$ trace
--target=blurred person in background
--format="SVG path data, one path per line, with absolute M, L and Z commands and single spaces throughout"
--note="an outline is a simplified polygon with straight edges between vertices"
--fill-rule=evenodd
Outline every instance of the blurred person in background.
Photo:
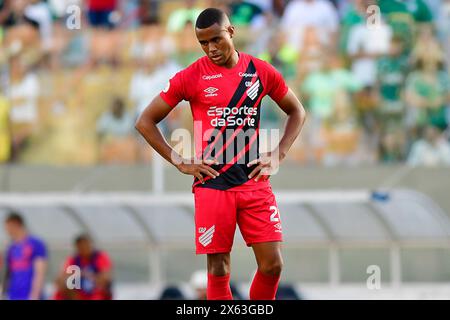
M 447 108 L 450 98 L 450 81 L 448 72 L 444 70 L 444 65 L 442 61 L 437 61 L 431 56 L 417 61 L 415 70 L 409 74 L 406 80 L 406 101 L 408 105 L 407 114 L 407 123 L 408 127 L 420 127 L 428 125 L 432 125 L 438 127 L 444 131 L 447 127 Z
M 381 12 L 387 23 L 392 27 L 393 35 L 401 39 L 402 39 L 404 52 L 405 54 L 409 54 L 415 42 L 417 30 L 421 28 L 424 25 L 431 24 L 433 21 L 433 17 L 429 8 L 424 0 L 378 0 L 378 4 L 381 10 Z
M 407 160 L 407 164 L 414 166 L 450 166 L 450 143 L 445 138 L 442 133 L 442 128 L 430 125 L 424 128 L 422 138 L 412 144 L 411 150 Z
M 353 165 L 361 163 L 363 159 L 361 155 L 367 156 L 367 154 L 358 154 L 358 150 L 361 138 L 359 124 L 356 117 L 349 94 L 342 89 L 336 93 L 332 115 L 324 121 L 322 128 L 325 142 L 325 147 L 323 161 L 322 163 L 327 166 L 346 165 Z
M 46 52 L 50 51 L 52 47 L 53 29 L 53 23 L 51 14 L 50 9 L 46 1 L 40 0 L 29 0 L 28 4 L 24 10 L 25 16 L 37 22 L 39 26 L 40 38 L 41 36 L 42 49 Z
M 395 164 L 402 163 L 405 161 L 407 154 L 408 143 L 405 130 L 401 127 L 386 126 L 381 133 L 379 144 L 379 152 L 378 159 L 379 163 L 384 164 Z
M 442 5 L 439 9 L 439 12 L 437 20 L 437 26 L 439 38 L 441 42 L 444 45 L 446 61 L 447 66 L 450 66 L 450 0 L 443 0 Z
M 28 16 L 26 12 L 27 9 L 31 3 L 31 0 L 4 0 L 0 2 L 0 23 L 7 28 L 24 24 L 29 24 L 37 28 L 39 27 L 39 22 L 31 17 Z
M 110 109 L 103 113 L 97 122 L 97 131 L 100 147 L 100 161 L 103 163 L 133 163 L 136 159 L 137 148 L 136 141 L 133 135 L 134 131 L 134 125 L 135 119 L 126 109 L 124 101 L 121 98 L 117 97 L 112 100 Z
M 5 96 L 0 93 L 0 164 L 4 163 L 9 161 L 11 156 L 11 150 L 12 146 L 11 139 L 11 135 L 10 112 L 10 108 L 9 103 Z
M 207 284 L 208 278 L 207 271 L 205 270 L 197 270 L 191 275 L 190 282 L 189 282 L 192 289 L 194 290 L 195 294 L 194 299 L 197 300 L 206 300 L 207 298 Z
M 287 38 L 284 33 L 277 30 L 271 34 L 272 35 L 267 44 L 266 49 L 258 55 L 259 58 L 271 64 L 279 71 L 280 71 L 287 80 L 292 79 L 296 74 L 296 64 L 298 60 L 299 55 L 297 50 L 292 46 L 288 43 Z
M 59 300 L 112 300 L 112 263 L 108 254 L 104 251 L 96 249 L 90 236 L 86 234 L 77 236 L 74 242 L 75 252 L 72 256 L 68 257 L 59 276 L 55 281 L 57 289 L 55 294 L 54 299 Z M 81 274 L 80 284 L 81 288 L 70 289 L 67 285 L 68 278 L 73 274 L 66 272 L 70 266 L 76 266 L 80 268 Z
M 389 52 L 378 59 L 377 67 L 378 83 L 378 90 L 380 101 L 378 112 L 382 118 L 387 123 L 394 122 L 393 126 L 403 126 L 404 114 L 405 112 L 403 94 L 405 82 L 410 68 L 408 57 L 401 54 L 403 52 L 401 39 L 395 37 L 391 40 Z
M 347 51 L 348 45 L 348 39 L 349 33 L 353 26 L 358 25 L 356 24 L 366 23 L 367 9 L 366 4 L 366 0 L 351 0 L 346 5 L 341 7 L 342 9 L 340 25 L 339 44 L 339 50 L 342 55 Z
M 269 23 L 272 18 L 271 4 L 264 0 L 252 0 L 238 0 L 236 1 L 232 1 L 230 5 L 230 18 L 233 23 L 237 26 L 248 27 L 255 31 L 263 29 L 267 29 Z
M 188 22 L 190 22 L 192 27 L 199 14 L 201 13 L 202 9 L 196 6 L 196 0 L 184 0 L 183 2 L 184 6 L 173 11 L 168 18 L 167 27 L 168 32 L 172 33 L 176 33 L 182 31 L 185 27 Z
M 305 131 L 305 139 L 312 149 L 311 154 L 313 162 L 321 162 L 323 158 L 323 152 L 326 147 L 323 133 L 324 123 L 330 119 L 334 113 L 338 95 L 342 92 L 353 93 L 362 89 L 361 85 L 349 70 L 345 68 L 342 59 L 337 55 L 330 53 L 324 59 L 319 69 L 308 74 L 299 89 L 308 103 L 310 111 L 311 119 L 308 124 Z
M 48 260 L 46 244 L 38 238 L 29 234 L 22 216 L 15 212 L 11 212 L 6 216 L 4 227 L 11 240 L 6 252 L 5 259 L 5 274 L 2 291 L 5 298 L 12 300 L 36 300 L 44 298 L 43 293 Z
M 329 0 L 293 0 L 288 3 L 286 7 L 280 23 L 283 30 L 289 37 L 289 41 L 296 49 L 302 41 L 303 33 L 306 27 L 313 27 L 317 28 L 322 43 L 331 48 L 335 48 L 337 42 L 339 27 L 339 18 L 337 10 Z
M 382 20 L 380 20 L 380 24 L 376 26 L 368 27 L 367 22 L 364 20 L 359 23 L 353 25 L 349 30 L 347 48 L 347 54 L 351 60 L 351 70 L 356 79 L 364 86 L 374 86 L 377 79 L 377 59 L 382 55 L 388 53 L 392 34 L 391 28 Z M 364 0 L 362 6 L 366 8 L 377 3 L 373 0 Z
M 297 88 L 302 83 L 309 74 L 318 71 L 322 66 L 324 62 L 323 52 L 328 49 L 321 41 L 318 32 L 317 28 L 312 27 L 305 28 L 303 36 L 301 40 L 302 41 L 301 45 L 297 54 L 299 58 L 297 61 L 296 72 L 295 71 L 296 77 L 295 81 L 297 84 Z
M 12 131 L 13 147 L 13 160 L 20 159 L 21 153 L 29 142 L 32 136 L 36 131 L 39 125 L 39 116 L 38 101 L 40 94 L 40 85 L 38 77 L 31 67 L 32 61 L 27 62 L 26 57 L 22 54 L 14 55 L 10 60 L 10 73 L 9 96 L 11 106 L 10 115 Z
M 92 27 L 97 28 L 101 28 L 112 29 L 115 25 L 116 21 L 113 15 L 118 7 L 118 0 L 87 0 L 87 15 L 89 23 Z
M 0 15 L 3 20 L 2 24 L 5 29 L 5 37 L 4 42 L 6 50 L 9 54 L 14 54 L 21 50 L 26 52 L 29 55 L 40 55 L 42 50 L 42 45 L 39 30 L 39 22 L 26 15 L 26 10 L 30 4 L 29 0 L 19 0 L 15 1 L 4 1 L 2 12 Z

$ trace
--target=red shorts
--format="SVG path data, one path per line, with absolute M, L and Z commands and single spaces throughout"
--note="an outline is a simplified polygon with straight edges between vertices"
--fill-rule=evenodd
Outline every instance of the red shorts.
M 230 252 L 232 247 L 237 223 L 247 246 L 255 243 L 268 242 L 275 242 L 282 241 L 282 230 L 280 218 L 274 194 L 270 186 L 259 189 L 248 191 L 227 191 L 198 187 L 194 188 L 195 204 L 196 249 L 196 254 L 225 253 Z

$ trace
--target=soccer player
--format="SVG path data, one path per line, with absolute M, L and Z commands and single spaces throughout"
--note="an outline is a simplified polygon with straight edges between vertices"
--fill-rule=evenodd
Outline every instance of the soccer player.
M 11 212 L 7 217 L 5 221 L 5 228 L 12 241 L 7 250 L 5 261 L 6 272 L 3 287 L 3 292 L 9 300 L 37 300 L 43 298 L 43 289 L 47 264 L 47 250 L 44 242 L 37 238 L 28 234 L 23 218 L 15 212 Z
M 56 280 L 57 290 L 54 299 L 57 300 L 112 300 L 112 264 L 108 254 L 104 251 L 98 250 L 94 247 L 93 242 L 89 235 L 84 234 L 76 237 L 74 243 L 76 253 L 69 257 L 66 261 L 61 273 Z M 67 272 L 69 266 L 78 266 L 81 272 L 80 289 L 72 289 L 67 287 L 67 278 L 72 275 Z
M 305 119 L 304 108 L 292 91 L 286 85 L 281 75 L 270 64 L 235 49 L 233 42 L 235 30 L 224 12 L 214 7 L 203 10 L 196 21 L 195 30 L 198 41 L 206 55 L 172 77 L 167 86 L 147 107 L 136 122 L 136 128 L 156 151 L 182 173 L 194 176 L 193 190 L 195 201 L 196 254 L 207 254 L 207 266 L 208 276 L 207 299 L 232 299 L 230 287 L 230 255 L 237 223 L 247 245 L 253 248 L 258 268 L 250 288 L 250 299 L 275 299 L 283 263 L 281 253 L 282 230 L 277 204 L 268 179 L 278 166 L 299 134 Z M 157 126 L 182 99 L 190 102 L 194 123 L 194 135 L 196 155 L 193 159 L 185 159 L 171 148 L 162 135 Z M 270 96 L 287 115 L 284 133 L 276 148 L 265 154 L 259 154 L 259 123 L 261 100 L 266 95 Z

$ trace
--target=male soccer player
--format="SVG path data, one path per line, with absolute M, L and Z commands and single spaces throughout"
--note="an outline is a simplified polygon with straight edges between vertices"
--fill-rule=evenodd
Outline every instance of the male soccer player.
M 282 268 L 281 245 L 282 233 L 278 208 L 267 177 L 277 169 L 279 161 L 283 159 L 298 135 L 304 122 L 305 112 L 298 99 L 285 83 L 281 75 L 268 63 L 236 50 L 233 43 L 235 29 L 224 12 L 215 8 L 207 8 L 198 16 L 195 26 L 196 37 L 206 55 L 175 75 L 164 89 L 143 112 L 136 123 L 136 128 L 159 154 L 185 174 L 195 176 L 193 187 L 195 202 L 196 254 L 207 254 L 207 266 L 208 276 L 207 299 L 232 299 L 230 287 L 230 253 L 237 223 L 248 246 L 252 246 L 258 267 L 250 289 L 250 299 L 274 299 L 276 294 Z M 194 136 L 196 151 L 195 159 L 185 159 L 171 148 L 162 135 L 157 126 L 182 99 L 190 102 L 194 123 Z M 268 94 L 288 116 L 284 133 L 276 148 L 266 154 L 259 154 L 259 123 L 261 99 Z
M 23 218 L 15 212 L 11 212 L 7 217 L 5 221 L 5 228 L 12 241 L 7 251 L 5 260 L 6 274 L 3 286 L 6 297 L 11 300 L 37 300 L 43 298 L 43 289 L 47 264 L 47 250 L 45 244 L 39 239 L 28 234 Z
M 76 237 L 74 244 L 76 253 L 67 259 L 61 272 L 56 281 L 57 289 L 54 299 L 57 300 L 112 300 L 112 263 L 108 254 L 104 251 L 96 249 L 90 236 L 85 233 Z M 67 280 L 70 275 L 67 272 L 69 266 L 77 266 L 81 269 L 80 289 L 72 289 L 67 287 Z

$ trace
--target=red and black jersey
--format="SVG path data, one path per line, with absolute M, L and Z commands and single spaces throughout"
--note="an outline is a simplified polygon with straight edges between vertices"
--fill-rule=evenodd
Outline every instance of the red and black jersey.
M 247 178 L 253 167 L 247 167 L 247 163 L 259 157 L 259 123 L 261 102 L 264 96 L 269 95 L 275 102 L 279 102 L 287 93 L 288 88 L 280 73 L 268 63 L 245 53 L 239 53 L 239 61 L 234 67 L 230 69 L 216 65 L 206 56 L 202 57 L 185 69 L 177 73 L 169 82 L 167 86 L 160 94 L 163 100 L 173 108 L 182 100 L 189 101 L 194 122 L 194 134 L 196 157 L 200 159 L 210 159 L 214 157 L 219 161 L 219 165 L 211 166 L 220 172 L 220 176 L 214 179 L 206 177 L 203 185 L 195 178 L 193 187 L 198 186 L 223 190 L 245 190 L 268 186 L 269 182 L 260 180 L 256 182 Z

